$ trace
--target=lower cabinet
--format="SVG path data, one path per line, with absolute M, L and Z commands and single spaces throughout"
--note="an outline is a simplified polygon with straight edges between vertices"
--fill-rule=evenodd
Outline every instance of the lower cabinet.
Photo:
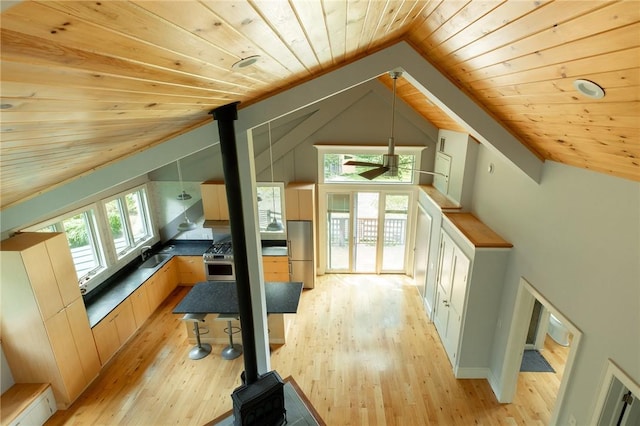
M 178 283 L 181 285 L 192 285 L 206 280 L 203 260 L 202 256 L 178 256 L 173 259 L 175 260 L 178 278 Z
M 289 261 L 288 256 L 263 256 L 263 269 L 265 282 L 286 282 L 290 281 Z
M 150 304 L 148 294 L 148 290 L 149 282 L 147 281 L 136 290 L 130 297 L 135 321 L 137 328 L 141 327 L 148 318 L 149 318 L 153 311 Z
M 128 298 L 117 307 L 96 325 L 92 329 L 95 342 L 102 365 L 105 365 L 127 340 L 133 335 L 137 328 L 132 305 L 130 298 Z

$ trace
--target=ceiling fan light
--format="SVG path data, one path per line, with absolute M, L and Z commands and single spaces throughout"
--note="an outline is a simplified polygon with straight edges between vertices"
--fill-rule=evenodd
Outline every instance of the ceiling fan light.
M 575 89 L 580 93 L 590 98 L 595 99 L 600 99 L 605 96 L 605 92 L 603 88 L 596 83 L 585 79 L 576 79 L 573 83 Z
M 260 56 L 258 55 L 254 55 L 241 59 L 233 64 L 231 68 L 235 70 L 239 70 L 240 69 L 245 68 L 254 64 L 259 60 Z

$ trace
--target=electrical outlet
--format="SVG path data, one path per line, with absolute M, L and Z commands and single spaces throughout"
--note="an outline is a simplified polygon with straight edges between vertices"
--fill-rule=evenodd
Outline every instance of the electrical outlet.
M 576 426 L 577 424 L 575 416 L 572 414 L 570 414 L 569 417 L 568 422 L 569 426 Z

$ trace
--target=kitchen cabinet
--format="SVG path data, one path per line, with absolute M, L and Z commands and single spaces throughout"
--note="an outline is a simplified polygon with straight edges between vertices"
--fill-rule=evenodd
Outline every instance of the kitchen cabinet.
M 178 283 L 181 285 L 192 285 L 206 280 L 203 260 L 202 256 L 178 256 L 174 258 L 176 263 L 178 274 Z
M 285 200 L 286 216 L 287 220 L 304 220 L 315 221 L 315 185 L 311 183 L 290 183 L 285 189 Z
M 174 258 L 167 263 L 160 269 L 156 272 L 145 282 L 146 286 L 147 296 L 151 312 L 154 312 L 172 291 L 177 287 L 178 281 L 177 266 Z
M 457 378 L 477 378 L 489 371 L 491 344 L 498 318 L 497 317 L 507 261 L 512 245 L 504 240 L 470 213 L 448 212 L 443 215 L 437 273 L 437 287 L 433 318 L 434 323 Z
M 134 333 L 137 329 L 133 308 L 130 298 L 127 298 L 96 325 L 92 329 L 101 363 L 103 367 Z
M 228 205 L 225 186 L 223 182 L 211 181 L 206 181 L 201 184 L 201 191 L 203 206 L 205 220 L 229 220 L 229 216 Z
M 81 296 L 73 262 L 65 233 L 21 233 L 0 243 L 0 274 L 3 348 L 15 381 L 29 383 L 39 382 L 51 384 L 59 408 L 66 409 L 99 373 L 100 364 L 85 308 Z
M 141 327 L 144 323 L 150 316 L 153 312 L 149 304 L 148 291 L 149 282 L 147 281 L 140 286 L 130 297 L 135 321 L 137 328 Z
M 289 273 L 289 261 L 287 256 L 262 256 L 263 264 L 264 282 L 287 282 L 290 280 Z

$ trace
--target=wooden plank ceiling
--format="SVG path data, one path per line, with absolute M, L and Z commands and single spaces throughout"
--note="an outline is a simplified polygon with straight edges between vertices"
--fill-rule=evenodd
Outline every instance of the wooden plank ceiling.
M 349 1 L 263 0 L 241 1 L 142 1 L 26 1 L 5 9 L 1 16 L 1 147 L 0 152 L 1 208 L 7 207 L 208 122 L 210 109 L 239 99 L 244 106 L 401 40 L 407 40 L 429 61 L 498 120 L 539 157 L 640 182 L 639 150 L 640 10 L 636 1 L 395 1 L 369 0 Z M 461 127 L 401 79 L 397 94 L 437 127 L 461 131 Z M 604 87 L 607 96 L 597 101 L 580 95 L 571 86 L 577 77 L 592 80 Z M 231 69 L 235 61 L 258 54 L 258 62 L 249 68 Z

